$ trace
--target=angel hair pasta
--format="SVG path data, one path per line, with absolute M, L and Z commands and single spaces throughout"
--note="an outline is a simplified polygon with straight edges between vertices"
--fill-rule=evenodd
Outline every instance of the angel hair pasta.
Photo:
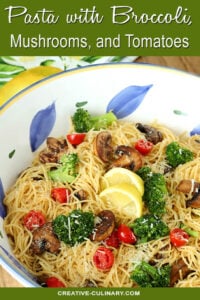
M 148 286 L 200 287 L 200 281 L 200 141 L 198 136 L 189 137 L 187 134 L 177 135 L 164 126 L 155 122 L 149 125 L 113 119 L 109 124 L 100 124 L 99 128 L 88 128 L 88 132 L 74 133 L 73 117 L 67 137 L 48 137 L 46 147 L 38 152 L 32 164 L 20 174 L 13 186 L 8 191 L 4 200 L 7 210 L 4 227 L 15 256 L 36 279 L 41 285 L 75 287 L 127 287 Z M 174 166 L 174 160 L 181 163 Z M 151 278 L 152 271 L 155 277 Z

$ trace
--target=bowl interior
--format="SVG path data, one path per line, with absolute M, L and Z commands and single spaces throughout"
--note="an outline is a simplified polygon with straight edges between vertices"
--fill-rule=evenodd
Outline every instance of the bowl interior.
M 185 131 L 189 133 L 199 132 L 199 118 L 197 106 L 200 94 L 200 79 L 196 76 L 172 69 L 141 64 L 125 64 L 110 64 L 86 67 L 61 73 L 39 82 L 24 90 L 11 99 L 0 108 L 0 138 L 1 144 L 0 167 L 0 243 L 1 263 L 11 274 L 25 286 L 38 286 L 31 275 L 23 268 L 13 256 L 3 228 L 3 219 L 6 213 L 2 202 L 7 189 L 13 184 L 18 174 L 30 164 L 36 152 L 42 148 L 48 135 L 55 136 L 65 135 L 69 127 L 70 116 L 74 113 L 76 102 L 87 101 L 87 109 L 92 114 L 101 114 L 111 109 L 121 118 L 148 123 L 156 120 L 178 133 Z

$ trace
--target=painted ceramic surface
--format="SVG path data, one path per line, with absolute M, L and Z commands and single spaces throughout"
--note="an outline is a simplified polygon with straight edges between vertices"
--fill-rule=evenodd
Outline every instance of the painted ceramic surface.
M 69 119 L 75 110 L 75 103 L 87 100 L 87 108 L 90 113 L 98 115 L 112 110 L 119 119 L 125 118 L 137 122 L 149 123 L 156 120 L 178 133 L 186 131 L 191 135 L 200 134 L 200 124 L 197 104 L 200 98 L 200 78 L 181 71 L 166 68 L 140 64 L 121 64 L 91 66 L 65 72 L 51 77 L 31 86 L 12 98 L 0 108 L 0 149 L 0 242 L 1 264 L 17 279 L 26 286 L 38 286 L 32 277 L 18 262 L 13 256 L 3 229 L 3 219 L 6 214 L 3 199 L 6 191 L 13 182 L 20 171 L 28 166 L 36 152 L 40 150 L 48 136 L 58 136 L 66 134 L 69 126 Z
M 37 67 L 42 65 L 43 66 L 52 66 L 60 68 L 62 70 L 67 70 L 94 64 L 110 63 L 123 62 L 133 62 L 138 56 L 0 56 L 0 88 L 7 82 L 9 81 L 17 75 L 31 68 Z

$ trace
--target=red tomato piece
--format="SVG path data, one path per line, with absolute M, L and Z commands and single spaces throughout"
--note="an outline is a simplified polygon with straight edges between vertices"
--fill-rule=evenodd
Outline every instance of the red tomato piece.
M 96 267 L 101 270 L 108 270 L 113 266 L 114 260 L 114 255 L 112 251 L 110 249 L 103 246 L 100 246 L 96 251 L 93 257 L 93 261 Z
M 29 211 L 24 217 L 23 222 L 24 226 L 29 230 L 32 231 L 37 228 L 40 227 L 46 223 L 46 219 L 42 212 L 33 210 Z
M 135 244 L 137 240 L 136 237 L 133 232 L 128 226 L 124 224 L 120 224 L 118 228 L 118 237 L 120 241 L 126 243 L 131 244 Z
M 59 188 L 53 188 L 51 192 L 51 196 L 54 200 L 59 202 L 62 203 L 67 203 L 69 201 L 70 191 L 69 189 L 61 187 L 57 187 Z
M 82 143 L 86 135 L 85 133 L 74 133 L 70 134 L 66 134 L 68 135 L 66 136 L 69 143 L 73 145 L 78 145 Z
M 180 247 L 186 245 L 188 243 L 189 237 L 189 236 L 183 229 L 179 228 L 175 228 L 171 230 L 170 235 L 170 240 L 173 246 L 174 245 L 176 247 Z
M 116 248 L 116 249 L 119 248 L 120 242 L 118 237 L 118 233 L 117 230 L 114 230 L 110 236 L 105 239 L 105 244 L 108 246 Z
M 49 277 L 46 281 L 47 288 L 48 287 L 54 288 L 59 287 L 65 287 L 64 283 L 59 280 L 58 278 L 54 277 Z
M 153 147 L 153 143 L 149 141 L 142 139 L 138 140 L 135 144 L 135 149 L 141 153 L 142 155 L 146 155 L 149 154 Z

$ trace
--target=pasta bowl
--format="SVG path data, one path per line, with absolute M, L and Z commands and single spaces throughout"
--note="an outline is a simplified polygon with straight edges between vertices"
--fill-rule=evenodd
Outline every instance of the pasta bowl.
M 70 127 L 70 118 L 74 113 L 77 103 L 87 102 L 87 110 L 94 115 L 100 115 L 112 110 L 118 119 L 148 124 L 155 121 L 165 126 L 176 134 L 186 132 L 188 136 L 200 135 L 200 126 L 198 106 L 200 95 L 200 77 L 181 71 L 157 66 L 133 63 L 119 63 L 117 64 L 107 64 L 90 66 L 59 73 L 30 86 L 10 99 L 0 107 L 0 139 L 1 143 L 0 150 L 0 224 L 0 263 L 13 277 L 26 287 L 41 287 L 36 279 L 15 256 L 15 248 L 11 247 L 3 225 L 7 212 L 4 202 L 5 195 L 21 172 L 29 166 L 37 153 L 44 147 L 48 136 L 65 136 Z

